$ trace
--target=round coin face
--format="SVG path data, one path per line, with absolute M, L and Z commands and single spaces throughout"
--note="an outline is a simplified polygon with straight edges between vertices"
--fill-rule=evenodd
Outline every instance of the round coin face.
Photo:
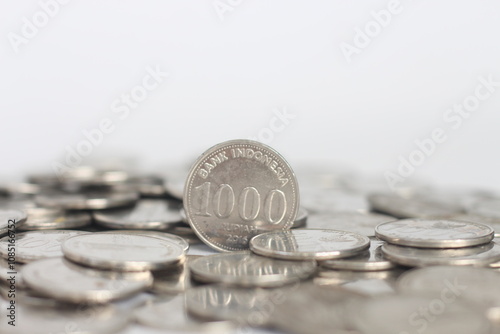
M 459 248 L 480 245 L 490 242 L 494 237 L 494 230 L 489 226 L 477 223 L 461 221 L 447 220 L 405 219 L 381 224 L 376 227 L 376 236 L 381 239 L 393 244 L 416 247 L 427 248 Z
M 9 260 L 9 250 L 13 245 L 15 249 L 14 261 L 23 263 L 27 263 L 35 260 L 53 257 L 62 257 L 63 255 L 61 248 L 62 242 L 68 238 L 74 236 L 86 234 L 88 232 L 67 230 L 52 230 L 48 231 L 33 231 L 16 234 L 15 241 L 13 244 L 8 235 L 0 240 L 0 255 L 4 258 Z
M 375 236 L 375 227 L 382 223 L 396 220 L 396 218 L 380 214 L 355 212 L 337 212 L 328 214 L 310 215 L 307 225 L 310 228 L 334 229 L 338 230 L 347 231 L 360 234 L 369 237 Z
M 405 266 L 414 267 L 420 267 L 440 265 L 440 266 L 459 265 L 468 265 L 485 267 L 494 262 L 500 261 L 500 246 L 494 242 L 488 244 L 472 247 L 444 249 L 433 249 L 417 248 L 386 244 L 382 245 L 382 251 L 385 257 L 391 261 Z
M 20 210 L 8 209 L 0 209 L 0 236 L 6 235 L 10 231 L 12 231 L 26 222 L 27 216 L 25 212 Z
M 316 270 L 316 261 L 288 261 L 276 260 L 252 254 L 251 252 L 233 252 L 225 254 L 217 254 L 203 257 L 193 260 L 189 267 L 191 271 L 192 277 L 196 280 L 209 283 L 221 283 L 238 286 L 249 287 L 275 287 L 299 281 L 312 275 Z
M 178 262 L 184 258 L 185 254 L 185 250 L 174 240 L 168 240 L 151 236 L 141 235 L 135 235 L 127 233 L 91 233 L 70 238 L 64 241 L 62 248 L 65 257 L 75 262 L 97 268 L 104 269 L 111 269 L 127 271 L 136 271 L 162 269 Z
M 369 271 L 388 270 L 394 268 L 395 264 L 386 259 L 383 254 L 381 248 L 385 242 L 371 238 L 370 243 L 370 249 L 354 256 L 342 259 L 322 261 L 320 264 L 326 268 L 338 270 Z
M 142 272 L 120 274 L 97 270 L 92 269 L 76 265 L 62 258 L 53 258 L 33 262 L 23 267 L 22 272 L 23 277 L 28 287 L 41 294 L 62 301 L 76 303 L 104 303 L 113 300 L 128 297 L 147 288 L 152 282 L 152 277 L 151 273 L 146 271 Z
M 482 313 L 470 305 L 458 300 L 448 303 L 440 299 L 435 299 L 418 296 L 404 295 L 388 295 L 368 300 L 359 306 L 353 319 L 356 329 L 365 334 L 398 333 L 415 333 L 438 334 L 448 333 L 461 334 L 490 334 L 491 327 L 488 321 Z
M 131 208 L 117 209 L 94 212 L 95 221 L 99 224 L 114 229 L 166 229 L 175 223 L 181 222 L 182 218 L 180 214 L 180 209 L 179 205 L 165 200 L 144 199 L 137 202 L 135 206 Z
M 196 162 L 191 169 L 186 182 L 184 197 L 184 206 L 188 222 L 200 238 L 212 248 L 222 251 L 246 250 L 252 237 L 265 231 L 290 229 L 297 215 L 299 200 L 299 194 L 297 180 L 291 168 L 281 155 L 269 147 L 260 143 L 248 140 L 233 140 L 216 145 L 205 152 Z
M 322 260 L 335 259 L 352 256 L 361 252 L 369 248 L 370 241 L 367 237 L 354 233 L 343 231 L 323 229 L 298 229 L 290 231 L 280 231 L 264 233 L 253 238 L 250 243 L 250 247 L 253 252 L 260 255 L 276 258 L 292 260 L 305 260 L 309 259 Z

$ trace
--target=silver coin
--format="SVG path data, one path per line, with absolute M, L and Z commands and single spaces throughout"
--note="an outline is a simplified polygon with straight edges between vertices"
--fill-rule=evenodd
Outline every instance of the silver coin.
M 299 228 L 306 227 L 307 224 L 308 214 L 307 210 L 301 207 L 299 207 L 299 210 L 296 218 L 293 223 L 292 228 Z
M 118 273 L 97 270 L 80 266 L 72 263 L 62 258 L 52 258 L 36 261 L 25 265 L 22 269 L 22 274 L 26 284 L 35 291 L 41 294 L 61 301 L 75 303 L 105 303 L 114 300 L 128 297 L 146 289 L 152 282 L 152 276 L 150 272 Z
M 320 265 L 326 268 L 338 270 L 369 271 L 388 270 L 394 268 L 395 264 L 386 259 L 383 254 L 381 248 L 385 242 L 375 239 L 370 239 L 370 249 L 354 256 L 342 259 L 322 261 Z
M 311 276 L 316 270 L 316 261 L 290 261 L 276 260 L 256 255 L 244 251 L 224 254 L 218 254 L 206 256 L 196 259 L 189 266 L 193 278 L 198 281 L 210 283 L 222 283 L 230 285 L 248 287 L 273 287 L 282 286 L 286 284 L 293 283 Z
M 188 312 L 200 318 L 212 320 L 223 320 L 232 321 L 241 326 L 262 327 L 268 324 L 274 310 L 269 310 L 269 306 L 272 302 L 273 298 L 279 298 L 273 294 L 286 294 L 278 289 L 252 289 L 219 285 L 206 285 L 194 288 L 186 292 L 186 307 Z
M 27 218 L 27 214 L 20 210 L 15 210 L 9 209 L 5 210 L 0 208 L 0 236 L 5 235 L 21 226 L 24 224 Z
M 253 252 L 260 255 L 276 258 L 294 260 L 305 260 L 309 259 L 322 260 L 335 259 L 347 257 L 355 255 L 369 248 L 370 241 L 367 237 L 354 233 L 336 230 L 320 229 L 297 229 L 290 231 L 281 231 L 264 233 L 254 237 L 250 243 L 250 247 Z
M 31 230 L 42 230 L 65 229 L 72 229 L 85 227 L 90 225 L 92 221 L 92 218 L 90 214 L 85 212 L 77 212 L 75 213 L 63 212 L 59 214 L 29 215 L 27 220 L 21 227 L 20 225 L 20 230 L 28 231 Z
M 236 328 L 235 324 L 229 321 L 203 321 L 189 315 L 186 310 L 185 295 L 178 295 L 168 300 L 160 301 L 149 303 L 134 312 L 135 318 L 141 325 L 159 329 L 179 332 L 206 333 L 219 333 L 232 332 Z
M 396 220 L 396 218 L 380 214 L 355 212 L 335 212 L 335 213 L 311 215 L 310 216 L 307 224 L 308 228 L 336 229 L 337 230 L 347 231 L 360 234 L 368 237 L 375 236 L 375 227 L 382 223 Z
M 114 230 L 112 231 L 105 231 L 99 233 L 107 233 L 114 234 L 118 233 L 123 234 L 138 235 L 149 236 L 162 239 L 168 242 L 173 242 L 180 246 L 186 253 L 189 249 L 189 242 L 185 239 L 177 235 L 169 233 L 159 231 L 139 230 Z
M 483 267 L 487 266 L 492 263 L 500 261 L 500 246 L 494 242 L 479 246 L 451 249 L 433 249 L 417 248 L 386 244 L 382 246 L 382 251 L 386 258 L 395 263 L 411 267 L 421 267 L 439 265 L 443 266 L 452 265 L 469 265 Z
M 130 186 L 141 194 L 141 196 L 154 198 L 159 197 L 165 197 L 166 194 L 165 181 L 162 177 L 155 175 L 138 175 L 130 178 L 126 183 L 126 185 Z
M 42 206 L 52 208 L 59 208 L 71 210 L 96 210 L 119 207 L 130 205 L 136 202 L 140 196 L 135 192 L 127 191 L 123 192 L 103 191 L 94 191 L 84 193 L 58 192 L 42 194 L 35 196 L 35 202 Z
M 313 214 L 325 213 L 350 212 L 356 212 L 365 213 L 370 210 L 370 206 L 365 196 L 361 194 L 349 191 L 332 188 L 321 189 L 321 188 L 306 188 L 301 191 L 301 202 L 303 206 Z
M 179 212 L 180 208 L 178 204 L 164 200 L 156 199 L 142 199 L 137 202 L 134 207 L 118 209 L 97 211 L 93 215 L 96 223 L 109 228 L 118 229 L 168 229 L 172 224 L 180 222 L 182 218 Z
M 184 292 L 193 287 L 189 267 L 190 263 L 201 256 L 193 255 L 186 256 L 186 261 L 174 267 L 153 272 L 154 281 L 150 291 L 156 294 L 176 294 Z
M 271 326 L 286 333 L 303 334 L 308 334 L 312 333 L 319 334 L 353 334 L 352 327 L 351 314 L 355 312 L 360 303 L 366 302 L 367 298 L 360 294 L 338 287 L 323 287 L 315 285 L 311 283 L 296 285 L 296 290 L 290 289 L 287 294 L 278 299 L 272 304 L 275 310 L 270 320 Z
M 17 183 L 11 183 L 0 186 L 0 193 L 6 194 L 8 196 L 34 195 L 39 194 L 42 190 L 46 190 L 43 187 L 37 184 L 26 182 L 19 182 Z
M 373 194 L 368 197 L 372 210 L 399 218 L 426 218 L 456 214 L 462 212 L 462 208 L 459 206 L 453 205 L 449 203 L 426 199 L 425 197 L 417 196 L 406 198 L 392 194 Z
M 398 283 L 398 290 L 403 293 L 422 295 L 427 294 L 432 297 L 439 298 L 453 303 L 456 299 L 463 299 L 475 304 L 476 309 L 484 309 L 489 314 L 492 321 L 499 321 L 498 315 L 500 311 L 500 295 L 494 293 L 500 285 L 500 274 L 489 269 L 483 268 L 443 266 L 430 267 L 412 270 L 402 275 Z
M 500 198 L 494 198 L 488 199 L 486 198 L 482 198 L 471 203 L 467 206 L 466 210 L 468 214 L 476 215 L 481 216 L 493 218 L 500 218 Z
M 375 229 L 377 237 L 390 243 L 399 245 L 426 248 L 457 248 L 473 246 L 484 244 L 493 240 L 494 236 L 494 232 L 492 228 L 486 225 L 471 222 L 447 220 L 407 219 L 380 224 Z
M 14 242 L 8 235 L 0 240 L 0 254 L 3 258 L 15 261 L 16 262 L 26 263 L 41 259 L 53 257 L 62 257 L 63 255 L 61 248 L 61 243 L 69 237 L 86 234 L 88 232 L 68 230 L 48 230 L 46 231 L 33 231 L 20 233 L 16 234 Z
M 72 237 L 64 241 L 61 247 L 65 257 L 75 262 L 97 268 L 130 271 L 155 270 L 165 268 L 182 260 L 186 254 L 184 250 L 175 239 L 167 240 L 164 238 L 142 235 L 133 235 L 129 233 L 93 233 Z
M 388 295 L 368 300 L 359 306 L 353 319 L 357 329 L 364 334 L 401 333 L 401 334 L 412 333 L 441 334 L 445 333 L 464 334 L 490 334 L 491 327 L 485 316 L 469 304 L 459 301 L 448 303 L 442 300 L 410 295 Z
M 32 197 L 22 197 L 18 198 L 15 198 L 3 200 L 0 201 L 0 208 L 7 210 L 19 210 L 25 212 L 29 217 L 34 216 L 38 217 L 42 216 L 46 216 L 62 214 L 64 211 L 59 208 L 50 208 L 42 207 L 36 204 Z
M 290 229 L 297 215 L 299 203 L 298 183 L 290 166 L 281 155 L 271 148 L 263 144 L 248 140 L 234 140 L 219 144 L 204 152 L 191 168 L 185 187 L 184 206 L 188 221 L 201 240 L 211 247 L 221 251 L 246 250 L 252 237 L 263 232 L 273 230 L 285 230 Z
M 129 320 L 127 315 L 120 312 L 115 308 L 110 305 L 77 306 L 63 305 L 56 307 L 47 307 L 31 306 L 24 304 L 16 303 L 16 317 L 15 326 L 8 324 L 9 318 L 2 319 L 0 323 L 0 333 L 5 334 L 45 334 L 49 333 L 108 334 L 115 333 L 125 328 Z M 9 306 L 8 301 L 4 301 L 0 299 L 0 306 L 2 310 L 6 310 Z
M 490 226 L 495 232 L 495 237 L 500 237 L 500 217 L 496 218 L 497 217 L 490 217 L 477 215 L 467 214 L 459 214 L 457 215 L 448 216 L 442 217 L 436 217 L 433 219 L 442 219 L 453 220 L 473 222 L 482 224 Z

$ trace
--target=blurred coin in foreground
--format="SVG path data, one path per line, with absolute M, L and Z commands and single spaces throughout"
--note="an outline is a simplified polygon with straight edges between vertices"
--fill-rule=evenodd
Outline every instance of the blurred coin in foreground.
M 252 254 L 251 252 L 231 252 L 233 253 L 209 255 L 194 260 L 189 266 L 192 274 L 193 278 L 199 281 L 210 283 L 221 283 L 238 286 L 249 287 L 275 287 L 299 281 L 310 277 L 316 270 L 316 261 L 292 261 L 276 260 Z
M 105 303 L 110 301 L 127 297 L 146 289 L 152 282 L 152 276 L 150 272 L 116 273 L 96 270 L 79 266 L 68 261 L 62 258 L 53 258 L 33 262 L 23 267 L 22 272 L 23 277 L 27 285 L 35 291 L 57 300 L 74 303 Z

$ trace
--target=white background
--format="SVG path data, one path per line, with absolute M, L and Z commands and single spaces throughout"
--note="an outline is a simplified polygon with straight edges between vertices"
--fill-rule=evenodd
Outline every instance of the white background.
M 407 157 L 416 147 L 414 141 L 428 136 L 435 127 L 444 127 L 448 137 L 413 175 L 447 184 L 482 186 L 499 189 L 500 87 L 455 131 L 442 121 L 446 110 L 475 92 L 479 76 L 491 76 L 500 82 L 499 1 L 401 1 L 401 11 L 348 62 L 340 47 L 343 42 L 353 44 L 356 26 L 362 29 L 374 18 L 369 13 L 387 8 L 389 1 L 211 1 L 72 1 L 65 5 L 26 43 L 19 45 L 17 53 L 9 39 L 12 33 L 22 37 L 23 17 L 30 19 L 42 9 L 38 1 L 2 1 L 0 6 L 0 109 L 2 114 L 0 156 L 0 174 L 5 178 L 36 170 L 51 170 L 54 161 L 64 162 L 67 145 L 74 147 L 85 138 L 81 132 L 97 127 L 103 118 L 112 118 L 115 127 L 92 152 L 88 158 L 114 155 L 137 158 L 145 170 L 172 163 L 187 163 L 210 146 L 224 140 L 256 136 L 271 123 L 274 108 L 287 110 L 296 117 L 269 142 L 292 163 L 330 161 L 382 177 L 384 172 L 398 168 L 398 156 Z M 141 83 L 148 67 L 158 66 L 171 75 L 121 121 L 111 109 L 111 103 Z M 215 8 L 222 3 L 232 9 L 222 13 Z

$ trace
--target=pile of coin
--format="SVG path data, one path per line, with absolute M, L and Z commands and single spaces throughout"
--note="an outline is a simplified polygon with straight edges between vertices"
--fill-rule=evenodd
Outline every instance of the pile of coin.
M 25 182 L 0 186 L 0 333 L 166 333 L 185 332 L 334 333 L 348 334 L 429 333 L 485 334 L 500 333 L 500 247 L 494 239 L 500 228 L 500 197 L 495 193 L 483 190 L 437 189 L 426 184 L 414 184 L 388 192 L 385 183 L 334 167 L 307 166 L 294 170 L 280 154 L 268 146 L 250 140 L 234 140 L 216 145 L 201 155 L 183 177 L 174 169 L 168 174 L 138 174 L 123 168 L 106 169 L 88 166 L 77 167 L 61 175 L 41 174 L 28 176 Z

